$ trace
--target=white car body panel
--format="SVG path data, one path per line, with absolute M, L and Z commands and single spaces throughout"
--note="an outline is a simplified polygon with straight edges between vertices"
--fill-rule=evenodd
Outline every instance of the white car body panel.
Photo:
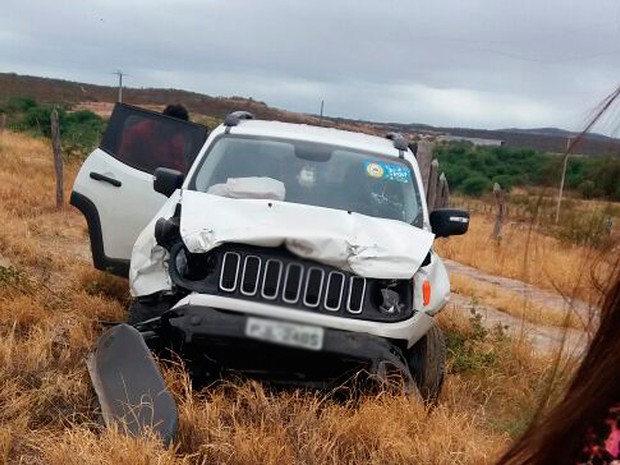
M 413 282 L 414 288 L 414 308 L 425 312 L 430 315 L 434 315 L 440 311 L 446 306 L 450 299 L 450 286 L 449 275 L 443 261 L 431 250 L 431 264 L 420 268 L 414 276 Z M 423 292 L 422 288 L 424 281 L 428 281 L 431 285 L 430 302 L 425 306 L 423 302 Z
M 101 227 L 105 255 L 112 259 L 129 260 L 136 240 L 146 224 L 151 220 L 167 199 L 162 195 L 153 190 L 153 175 L 138 170 L 123 163 L 100 149 L 96 149 L 86 160 L 80 170 L 73 187 L 73 191 L 84 196 L 97 206 Z M 121 187 L 116 187 L 108 183 L 96 180 L 89 176 L 94 172 L 121 182 Z
M 159 292 L 171 292 L 172 284 L 167 265 L 169 254 L 167 250 L 156 243 L 154 232 L 156 221 L 162 217 L 169 219 L 173 214 L 181 195 L 181 190 L 176 190 L 143 230 L 136 241 L 133 249 L 129 272 L 130 293 L 134 297 L 149 295 Z

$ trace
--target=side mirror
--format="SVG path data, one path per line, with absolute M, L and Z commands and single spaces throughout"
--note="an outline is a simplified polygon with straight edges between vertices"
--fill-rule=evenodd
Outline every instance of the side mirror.
M 468 229 L 470 218 L 469 212 L 465 210 L 448 208 L 441 208 L 433 211 L 430 215 L 430 220 L 432 231 L 437 237 L 446 237 L 456 235 L 461 235 L 466 233 Z
M 184 175 L 179 171 L 172 169 L 159 167 L 153 172 L 153 187 L 155 191 L 162 194 L 167 197 L 170 197 L 174 191 L 182 186 L 184 179 Z

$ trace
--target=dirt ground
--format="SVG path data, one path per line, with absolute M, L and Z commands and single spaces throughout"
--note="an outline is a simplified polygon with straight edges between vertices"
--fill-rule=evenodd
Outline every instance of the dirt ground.
M 569 314 L 576 315 L 583 323 L 583 329 L 533 323 L 524 318 L 512 315 L 470 297 L 453 292 L 449 306 L 467 316 L 476 311 L 482 315 L 482 323 L 491 330 L 499 325 L 515 338 L 524 338 L 531 342 L 537 350 L 543 353 L 553 353 L 559 350 L 575 356 L 580 355 L 586 349 L 591 330 L 595 325 L 598 308 L 579 300 L 566 297 L 515 279 L 492 275 L 478 269 L 450 260 L 446 260 L 446 265 L 450 273 L 466 276 L 474 281 L 495 287 L 504 292 L 514 293 L 524 307 L 535 305 Z

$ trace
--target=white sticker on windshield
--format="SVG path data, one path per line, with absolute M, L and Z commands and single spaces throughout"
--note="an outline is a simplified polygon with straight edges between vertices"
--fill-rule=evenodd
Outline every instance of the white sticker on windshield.
M 297 177 L 298 182 L 300 186 L 310 188 L 315 186 L 316 180 L 316 175 L 315 171 L 312 167 L 308 166 L 304 166 L 299 173 Z

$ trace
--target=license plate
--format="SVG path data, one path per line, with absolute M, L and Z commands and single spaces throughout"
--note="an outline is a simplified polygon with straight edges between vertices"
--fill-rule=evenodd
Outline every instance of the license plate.
M 323 345 L 323 338 L 324 332 L 323 328 L 319 327 L 303 325 L 285 322 L 281 322 L 256 318 L 248 318 L 245 329 L 245 333 L 248 337 L 252 338 L 284 345 L 303 348 L 313 350 L 320 350 Z

